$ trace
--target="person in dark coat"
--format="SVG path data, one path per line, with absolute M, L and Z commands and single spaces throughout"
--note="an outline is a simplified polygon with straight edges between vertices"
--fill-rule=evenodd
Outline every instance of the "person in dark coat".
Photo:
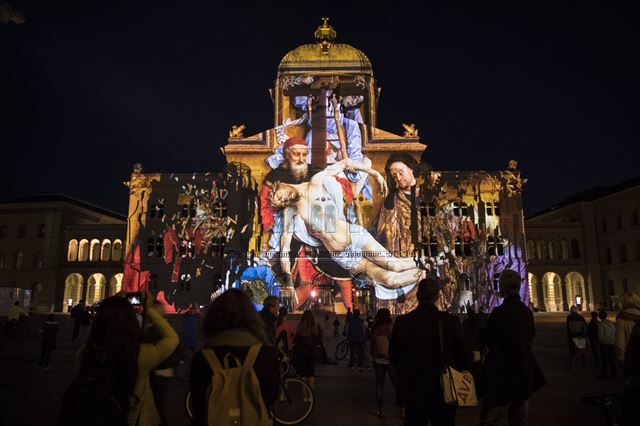
M 42 335 L 41 344 L 41 354 L 38 366 L 45 369 L 50 369 L 49 365 L 52 353 L 57 346 L 56 344 L 59 325 L 55 318 L 55 314 L 49 314 L 46 321 L 42 326 L 41 331 Z
M 574 339 L 582 339 L 586 338 L 587 332 L 587 327 L 586 320 L 578 313 L 576 305 L 570 308 L 570 313 L 567 317 L 566 322 L 567 337 L 569 350 L 569 357 L 567 369 L 572 369 L 574 359 L 581 358 L 584 367 L 586 368 L 586 351 L 578 347 Z
M 624 365 L 624 372 L 625 384 L 622 402 L 622 425 L 624 426 L 636 424 L 638 419 L 637 411 L 640 404 L 640 321 L 633 328 L 625 350 Z
M 498 425 L 506 417 L 510 426 L 527 424 L 528 399 L 535 391 L 545 385 L 546 381 L 532 353 L 532 345 L 535 334 L 535 326 L 532 312 L 520 299 L 519 292 L 521 285 L 521 277 L 516 271 L 504 270 L 500 277 L 500 292 L 504 300 L 502 304 L 494 309 L 489 318 L 488 324 L 481 333 L 481 341 L 489 349 L 483 368 L 483 397 L 480 426 Z
M 416 425 L 424 426 L 430 421 L 433 426 L 447 425 L 451 426 L 455 424 L 455 407 L 445 404 L 440 381 L 444 363 L 458 370 L 468 370 L 472 363 L 472 355 L 464 338 L 460 321 L 452 315 L 438 310 L 435 304 L 438 300 L 440 291 L 434 278 L 426 278 L 419 283 L 417 292 L 418 308 L 397 318 L 391 335 L 389 353 L 391 363 L 397 371 L 398 381 L 398 403 L 406 405 L 405 418 L 405 426 Z M 440 348 L 440 323 L 443 331 L 443 352 Z
M 74 322 L 72 337 L 72 339 L 75 343 L 78 339 L 80 330 L 82 323 L 82 317 L 85 310 L 85 303 L 84 299 L 82 299 L 71 309 L 70 314 Z
M 346 330 L 346 337 L 349 343 L 350 356 L 349 361 L 349 367 L 353 369 L 357 366 L 359 370 L 362 370 L 364 358 L 364 350 L 366 339 L 365 321 L 360 318 L 360 313 L 359 309 L 355 309 L 352 317 L 347 321 Z
M 267 337 L 267 343 L 271 346 L 275 346 L 276 340 L 275 329 L 275 325 L 277 320 L 277 316 L 279 309 L 279 299 L 275 296 L 269 296 L 264 299 L 263 304 L 263 309 L 259 313 L 261 319 L 262 319 Z
M 587 330 L 587 336 L 591 350 L 594 361 L 595 368 L 599 368 L 600 364 L 599 355 L 599 342 L 598 344 L 599 325 L 598 312 L 591 312 L 591 319 L 588 325 Z

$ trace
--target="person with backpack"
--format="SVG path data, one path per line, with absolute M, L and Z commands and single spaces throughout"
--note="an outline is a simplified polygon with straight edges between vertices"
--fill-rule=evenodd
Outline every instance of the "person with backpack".
M 153 296 L 147 292 L 143 312 L 159 333 L 160 339 L 153 343 L 141 343 L 142 331 L 137 320 L 135 310 L 125 297 L 113 296 L 103 300 L 97 310 L 86 345 L 82 348 L 79 356 L 80 364 L 78 374 L 65 394 L 58 420 L 59 426 L 78 426 L 101 425 L 121 426 L 125 425 L 154 426 L 161 423 L 150 386 L 149 378 L 150 372 L 169 356 L 178 345 L 178 336 L 170 325 L 152 306 Z
M 378 409 L 377 416 L 381 418 L 385 417 L 383 409 L 383 397 L 384 385 L 387 374 L 395 391 L 397 383 L 395 371 L 389 360 L 389 343 L 393 327 L 393 323 L 389 309 L 384 308 L 377 311 L 370 333 L 371 341 L 371 351 L 375 375 L 376 399 Z
M 218 296 L 209 306 L 202 321 L 201 333 L 203 337 L 204 348 L 194 355 L 191 363 L 189 380 L 193 413 L 192 425 L 239 426 L 267 426 L 272 424 L 268 410 L 277 398 L 279 379 L 278 351 L 268 344 L 264 325 L 249 298 L 244 292 L 238 289 L 230 289 Z
M 318 350 L 321 345 L 322 340 L 320 327 L 315 322 L 313 314 L 311 310 L 306 310 L 303 314 L 297 328 L 294 343 L 294 355 L 296 371 L 301 378 L 309 384 L 309 387 L 314 388 L 315 382 L 315 372 Z
M 46 321 L 41 328 L 42 337 L 41 342 L 41 354 L 38 366 L 46 370 L 52 369 L 49 365 L 52 353 L 56 346 L 57 335 L 59 326 L 54 314 L 49 314 Z

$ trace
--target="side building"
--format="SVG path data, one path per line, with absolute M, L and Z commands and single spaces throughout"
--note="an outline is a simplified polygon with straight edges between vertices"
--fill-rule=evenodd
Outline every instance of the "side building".
M 97 206 L 60 194 L 39 194 L 0 202 L 0 313 L 5 313 L 14 301 L 19 300 L 29 311 L 50 312 L 65 312 L 80 299 L 87 299 L 88 303 L 95 303 L 118 290 L 122 282 L 122 252 L 126 229 L 125 217 Z
M 565 311 L 575 304 L 580 310 L 613 309 L 619 307 L 621 295 L 628 292 L 640 292 L 640 177 L 610 187 L 598 186 L 573 195 L 525 220 L 527 242 L 528 278 L 533 306 L 543 311 Z

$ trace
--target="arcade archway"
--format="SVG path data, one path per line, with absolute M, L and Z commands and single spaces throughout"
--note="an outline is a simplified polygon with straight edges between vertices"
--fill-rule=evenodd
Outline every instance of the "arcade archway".
M 64 311 L 70 311 L 71 307 L 78 303 L 78 301 L 82 299 L 83 294 L 83 290 L 84 278 L 78 273 L 71 273 L 66 277 L 65 282 L 65 287 L 63 301 L 62 305 Z

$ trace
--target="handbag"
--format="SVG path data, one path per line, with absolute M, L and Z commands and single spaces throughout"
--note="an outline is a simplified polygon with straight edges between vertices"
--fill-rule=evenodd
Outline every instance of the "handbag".
M 478 405 L 478 401 L 476 393 L 476 389 L 473 376 L 469 371 L 459 371 L 450 366 L 445 363 L 443 345 L 443 328 L 442 319 L 438 323 L 441 354 L 443 365 L 443 372 L 441 373 L 440 380 L 445 402 L 446 404 L 461 407 L 473 407 Z
M 576 349 L 586 349 L 587 344 L 586 343 L 586 339 L 585 339 L 581 337 L 574 337 L 572 340 L 574 345 Z

